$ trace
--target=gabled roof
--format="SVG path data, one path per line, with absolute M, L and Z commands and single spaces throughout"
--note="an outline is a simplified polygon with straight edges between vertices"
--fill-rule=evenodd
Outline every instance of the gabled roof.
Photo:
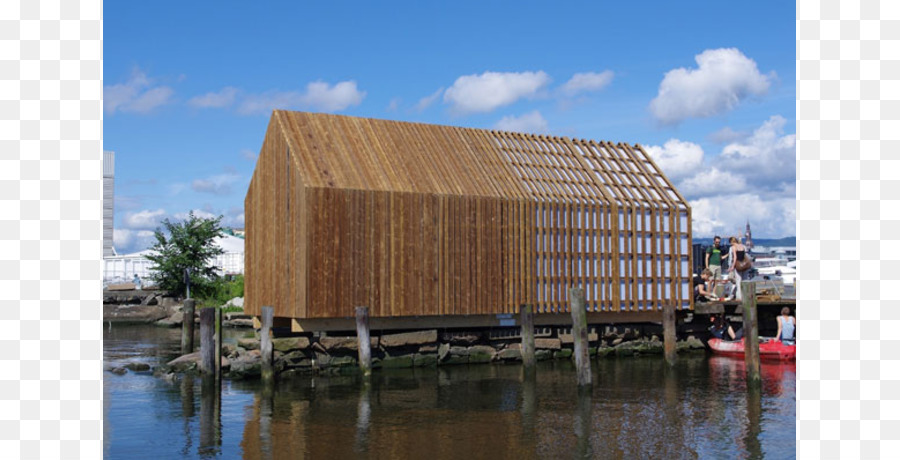
M 292 157 L 305 186 L 450 195 L 482 196 L 570 203 L 607 203 L 636 206 L 652 203 L 686 209 L 686 202 L 641 147 L 560 137 L 311 113 L 276 110 L 272 118 L 284 134 Z

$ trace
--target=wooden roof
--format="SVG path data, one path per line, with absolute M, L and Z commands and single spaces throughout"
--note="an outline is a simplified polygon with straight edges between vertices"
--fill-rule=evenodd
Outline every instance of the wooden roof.
M 586 204 L 606 203 L 630 206 L 662 205 L 678 209 L 687 209 L 687 203 L 640 145 L 616 144 L 558 137 L 334 115 L 276 110 L 272 116 L 283 132 L 304 187 L 406 192 L 442 195 L 479 196 Z

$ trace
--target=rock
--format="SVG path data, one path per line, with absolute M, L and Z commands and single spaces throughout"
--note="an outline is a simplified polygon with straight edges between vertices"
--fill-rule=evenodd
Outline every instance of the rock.
M 505 361 L 514 360 L 522 360 L 522 354 L 520 349 L 507 348 L 497 353 L 497 358 Z
M 432 353 L 422 354 L 424 353 L 418 353 L 414 355 L 413 362 L 414 367 L 425 367 L 436 366 L 438 361 L 437 355 Z
M 115 367 L 110 370 L 110 372 L 116 375 L 123 375 L 127 373 L 127 372 L 126 368 L 122 367 Z
M 431 344 L 429 345 L 425 345 L 420 347 L 418 351 L 419 353 L 424 354 L 433 354 L 437 352 L 438 350 L 438 345 L 436 344 Z
M 103 322 L 126 323 L 151 323 L 168 317 L 169 313 L 166 309 L 160 306 L 120 305 L 103 305 Z
M 402 356 L 395 356 L 397 357 L 388 356 L 382 359 L 381 364 L 382 368 L 409 368 L 413 367 L 414 361 L 414 355 L 404 355 Z
M 196 351 L 176 358 L 166 363 L 167 367 L 176 372 L 185 372 L 191 370 L 199 369 L 200 355 L 200 351 Z
M 467 352 L 468 350 L 469 363 L 483 363 L 490 362 L 493 358 L 496 352 L 492 347 L 481 345 L 475 345 L 467 348 Z
M 153 293 L 149 295 L 144 297 L 141 302 L 140 305 L 145 306 L 151 305 L 155 305 L 159 302 L 156 301 L 157 293 Z
M 313 361 L 307 353 L 307 352 L 300 350 L 295 350 L 281 356 L 280 360 L 283 361 L 285 366 L 290 367 L 301 367 L 305 368 L 312 367 Z
M 310 338 L 303 336 L 298 337 L 276 338 L 272 340 L 272 345 L 274 350 L 287 353 L 292 350 L 307 350 L 310 346 Z M 260 345 L 259 340 L 255 339 L 239 339 L 238 344 L 248 349 L 258 349 Z M 245 343 L 250 346 L 244 346 Z
M 451 346 L 449 352 L 451 356 L 468 356 L 468 348 L 459 346 Z
M 168 318 L 157 321 L 156 325 L 163 327 L 177 327 L 181 326 L 183 322 L 183 318 L 184 314 L 180 311 L 173 314 Z
M 570 349 L 561 349 L 557 351 L 554 351 L 552 355 L 554 360 L 555 359 L 566 359 L 571 358 L 572 354 L 573 356 L 573 351 Z
M 261 375 L 261 355 L 259 350 L 252 350 L 237 359 L 230 362 L 229 376 L 233 378 L 242 378 L 255 377 Z
M 441 365 L 448 365 L 465 364 L 469 364 L 469 357 L 461 355 L 453 355 L 451 354 L 445 359 L 441 361 Z
M 623 338 L 619 337 L 621 338 L 617 338 L 610 343 L 611 346 L 615 347 L 623 343 Z
M 478 343 L 481 339 L 481 335 L 477 333 L 467 332 L 463 333 L 457 332 L 444 332 L 441 337 L 442 342 L 447 342 L 452 345 L 463 346 L 469 346 Z
M 357 360 L 350 356 L 342 356 L 340 357 L 333 357 L 330 363 L 330 366 L 335 367 L 343 367 L 356 366 Z
M 123 367 L 134 372 L 149 372 L 151 369 L 150 365 L 145 363 L 128 363 Z
M 550 350 L 544 349 L 537 349 L 535 352 L 535 358 L 537 361 L 541 361 L 548 360 L 552 358 L 552 353 L 554 353 Z
M 561 349 L 561 339 L 545 338 L 535 338 L 535 346 L 536 350 L 544 349 L 551 350 L 557 350 Z
M 450 355 L 451 347 L 449 343 L 441 343 L 438 347 L 438 357 L 439 361 L 443 361 Z
M 223 327 L 242 328 L 252 328 L 254 325 L 252 319 L 244 318 L 237 318 L 223 321 Z
M 232 306 L 239 307 L 243 308 L 244 301 L 243 297 L 236 297 L 226 302 L 225 306 Z
M 570 331 L 565 333 L 561 332 L 557 334 L 562 344 L 570 344 L 574 343 L 574 338 Z M 595 342 L 599 339 L 595 329 L 589 327 L 588 340 L 590 342 Z
M 176 298 L 168 296 L 163 296 L 159 302 L 160 305 L 164 307 L 174 307 L 179 304 L 178 303 Z
M 691 349 L 704 349 L 706 348 L 703 342 L 695 337 L 693 336 L 689 336 L 685 341 L 686 345 Z
M 253 338 L 241 338 L 237 340 L 238 346 L 247 350 L 259 349 L 260 345 L 259 339 Z M 274 339 L 277 340 L 282 340 L 280 339 Z
M 358 337 L 322 337 L 319 339 L 319 343 L 323 346 L 326 351 L 333 352 L 339 351 L 348 352 L 358 352 Z M 373 349 L 378 347 L 378 337 L 370 337 L 370 347 Z
M 387 348 L 408 346 L 417 345 L 423 345 L 437 342 L 437 330 L 428 330 L 426 331 L 420 331 L 396 334 L 386 335 L 381 336 L 380 342 L 382 347 Z
M 610 355 L 614 352 L 614 348 L 610 347 L 604 347 L 599 347 L 597 350 L 597 354 L 598 358 L 602 358 L 606 357 Z

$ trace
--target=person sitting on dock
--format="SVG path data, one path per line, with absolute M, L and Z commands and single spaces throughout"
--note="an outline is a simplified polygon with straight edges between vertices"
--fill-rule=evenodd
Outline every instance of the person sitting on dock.
M 709 320 L 713 323 L 709 329 L 712 335 L 716 338 L 724 340 L 735 341 L 740 340 L 743 336 L 743 329 L 739 328 L 736 332 L 723 315 L 712 315 Z
M 795 342 L 795 333 L 796 319 L 790 315 L 790 307 L 783 307 L 781 311 L 781 315 L 776 318 L 777 322 L 777 330 L 776 339 L 787 345 L 793 345 Z
M 709 269 L 705 269 L 701 272 L 700 276 L 694 275 L 693 279 L 694 293 L 694 300 L 703 302 L 716 299 L 715 294 L 708 288 L 706 283 L 710 281 L 712 273 Z

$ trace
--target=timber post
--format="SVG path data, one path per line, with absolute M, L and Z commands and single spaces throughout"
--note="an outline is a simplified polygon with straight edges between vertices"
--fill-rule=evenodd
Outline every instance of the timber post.
M 183 311 L 183 317 L 181 343 L 181 354 L 188 354 L 193 352 L 194 344 L 194 320 L 196 300 L 188 298 L 184 300 Z
M 580 288 L 569 288 L 568 293 L 570 310 L 573 322 L 572 334 L 574 341 L 574 354 L 577 376 L 578 386 L 584 386 L 591 385 L 592 380 L 588 346 L 588 338 L 587 319 L 585 307 L 585 297 L 584 290 Z
M 529 305 L 520 305 L 521 325 L 522 357 L 524 369 L 527 373 L 534 372 L 536 363 L 535 354 L 534 320 L 533 311 L 533 306 Z
M 760 359 L 758 329 L 757 302 L 756 301 L 756 283 L 751 281 L 742 281 L 741 284 L 743 317 L 744 343 L 745 361 L 747 372 L 747 379 L 749 384 L 759 384 L 761 380 L 760 371 Z
M 666 362 L 671 366 L 675 365 L 676 361 L 676 317 L 674 300 L 664 303 L 663 310 L 663 318 L 664 354 Z
M 274 310 L 272 306 L 263 306 L 261 309 L 262 314 L 261 318 L 260 341 L 261 363 L 261 378 L 264 384 L 271 384 L 274 380 L 273 357 L 273 345 L 271 335 L 271 329 L 274 319 Z
M 215 329 L 214 323 L 215 321 L 215 310 L 213 307 L 201 308 L 200 315 L 200 327 L 201 355 L 200 366 L 202 373 L 206 376 L 215 376 L 215 357 L 217 353 L 214 349 L 216 344 L 214 339 Z
M 217 381 L 221 381 L 222 375 L 222 344 L 223 346 L 222 337 L 222 309 L 215 306 L 214 329 L 214 346 L 215 354 L 214 373 Z
M 371 350 L 369 322 L 369 308 L 364 306 L 359 306 L 355 308 L 358 345 L 358 361 L 360 369 L 364 377 L 370 377 L 372 367 L 371 360 Z

